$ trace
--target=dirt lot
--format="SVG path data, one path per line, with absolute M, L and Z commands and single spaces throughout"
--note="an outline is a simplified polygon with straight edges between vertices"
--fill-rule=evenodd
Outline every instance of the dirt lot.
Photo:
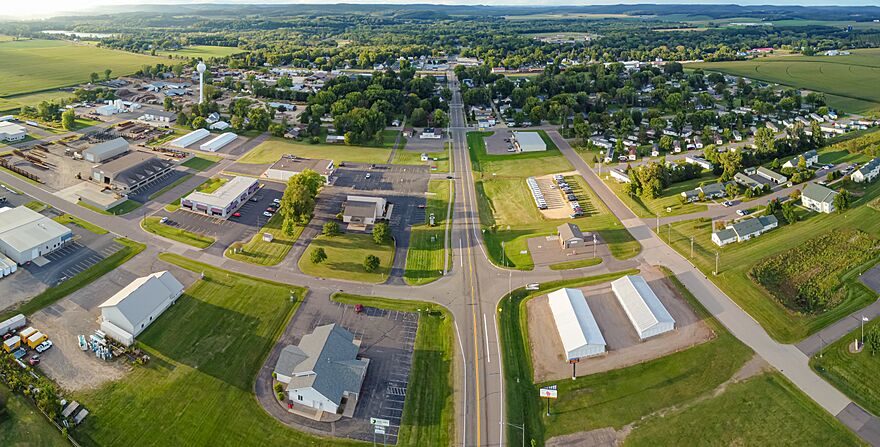
M 675 320 L 677 325 L 674 331 L 640 342 L 637 334 L 611 290 L 609 283 L 581 288 L 607 343 L 607 353 L 602 356 L 581 360 L 576 369 L 577 377 L 617 369 L 664 356 L 707 341 L 714 336 L 710 328 L 701 321 L 687 303 L 659 271 L 653 268 L 643 268 L 641 273 Z M 550 327 L 555 328 L 546 295 L 535 298 L 527 303 L 529 336 L 531 343 L 531 353 L 535 367 L 535 382 L 541 382 L 571 377 L 572 367 L 566 362 L 561 341 L 556 330 L 546 330 Z
M 92 164 L 83 160 L 75 160 L 71 157 L 65 155 L 65 146 L 55 144 L 43 146 L 47 148 L 48 152 L 38 149 L 32 149 L 24 152 L 31 154 L 55 167 L 39 166 L 18 156 L 12 156 L 11 160 L 15 166 L 38 176 L 48 189 L 55 191 L 63 189 L 81 182 L 83 180 L 75 178 L 78 174 L 87 179 L 91 172 Z

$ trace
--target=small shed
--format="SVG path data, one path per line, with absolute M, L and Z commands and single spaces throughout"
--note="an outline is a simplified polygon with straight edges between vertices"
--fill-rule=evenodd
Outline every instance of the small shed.
M 559 238 L 560 245 L 562 249 L 576 248 L 584 245 L 585 242 L 584 237 L 580 229 L 577 225 L 570 223 L 564 223 L 557 228 L 557 234 Z

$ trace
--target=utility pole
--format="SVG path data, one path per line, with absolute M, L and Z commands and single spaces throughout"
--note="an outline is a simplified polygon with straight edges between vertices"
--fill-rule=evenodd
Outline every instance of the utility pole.
M 656 230 L 659 235 L 660 227 L 659 218 L 659 214 L 656 214 Z
M 595 232 L 593 235 L 593 237 L 594 257 L 595 259 L 597 256 L 597 237 Z
M 512 427 L 520 429 L 522 433 L 522 447 L 525 447 L 525 435 L 524 424 L 522 425 L 518 425 L 507 422 L 504 422 L 508 425 L 512 426 Z
M 694 236 L 691 236 L 691 247 L 690 256 L 691 260 L 693 258 L 694 242 Z
M 719 262 L 720 254 L 717 250 L 716 253 L 716 262 L 715 271 L 712 273 L 717 276 L 719 271 Z

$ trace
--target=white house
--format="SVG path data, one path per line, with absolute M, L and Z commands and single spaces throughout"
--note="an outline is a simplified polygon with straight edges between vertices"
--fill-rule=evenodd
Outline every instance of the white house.
M 880 157 L 878 157 L 865 164 L 854 172 L 850 176 L 853 181 L 859 183 L 866 182 L 870 182 L 874 180 L 880 172 Z
M 615 168 L 609 169 L 610 176 L 616 180 L 620 183 L 630 183 L 631 181 L 630 177 L 627 174 L 620 170 Z
M 774 216 L 770 215 L 747 219 L 740 221 L 728 226 L 724 229 L 718 231 L 714 231 L 711 238 L 714 243 L 719 246 L 723 246 L 733 242 L 743 242 L 778 227 L 778 219 Z
M 808 183 L 801 195 L 801 201 L 803 206 L 818 212 L 829 214 L 835 210 L 834 199 L 838 193 L 824 186 L 813 183 Z
M 127 346 L 131 345 L 136 337 L 148 327 L 169 307 L 174 304 L 183 292 L 184 287 L 169 271 L 162 271 L 136 279 L 99 306 L 101 310 L 101 330 L 114 339 Z
M 567 359 L 571 360 L 603 354 L 606 350 L 606 343 L 582 291 L 578 289 L 563 288 L 548 294 L 548 301 L 554 320 L 556 328 L 563 345 Z
M 364 225 L 372 225 L 381 219 L 386 218 L 385 213 L 387 203 L 385 198 L 361 196 L 347 196 L 346 202 L 344 203 L 343 222 Z
M 818 162 L 818 152 L 815 150 L 810 150 L 799 156 L 794 157 L 783 164 L 783 168 L 795 168 L 798 166 L 801 156 L 803 156 L 807 167 L 811 167 Z
M 675 321 L 662 303 L 642 276 L 638 275 L 628 275 L 611 282 L 612 290 L 641 340 L 675 330 Z
M 714 167 L 712 163 L 705 159 L 701 157 L 697 156 L 689 156 L 691 155 L 685 157 L 685 163 L 695 164 L 699 166 L 705 170 L 712 170 Z

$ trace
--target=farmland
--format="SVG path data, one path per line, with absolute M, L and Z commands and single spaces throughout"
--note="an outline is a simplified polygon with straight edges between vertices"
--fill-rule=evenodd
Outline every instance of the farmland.
M 407 256 L 404 278 L 408 284 L 415 285 L 425 284 L 438 279 L 442 276 L 445 263 L 444 256 L 447 211 L 450 198 L 452 182 L 441 180 L 430 180 L 428 187 L 428 195 L 426 211 L 426 216 L 434 213 L 436 226 L 431 227 L 428 222 L 413 226 Z
M 157 54 L 163 56 L 182 58 L 201 59 L 220 58 L 235 54 L 242 53 L 246 51 L 235 47 L 210 46 L 206 45 L 191 45 L 175 51 L 158 51 Z
M 0 43 L 0 60 L 5 61 L 0 67 L 0 97 L 55 89 L 88 81 L 90 72 L 102 72 L 109 67 L 116 76 L 132 73 L 144 65 L 160 62 L 160 58 L 112 50 L 86 45 L 79 45 L 64 41 L 35 39 L 31 40 Z
M 852 51 L 852 55 L 838 56 L 772 56 L 743 61 L 717 62 L 687 65 L 691 68 L 701 68 L 708 71 L 717 71 L 732 75 L 746 77 L 793 87 L 812 90 L 826 93 L 826 99 L 830 105 L 851 113 L 863 113 L 877 109 L 880 105 L 880 92 L 874 87 L 880 74 L 880 49 L 861 49 Z

